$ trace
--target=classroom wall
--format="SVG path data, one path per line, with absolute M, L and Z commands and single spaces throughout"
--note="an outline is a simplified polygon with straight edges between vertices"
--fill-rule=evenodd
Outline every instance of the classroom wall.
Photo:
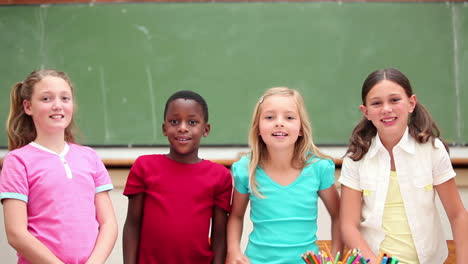
M 75 118 L 82 131 L 83 144 L 112 146 L 161 145 L 168 144 L 161 132 L 163 106 L 167 97 L 176 90 L 191 89 L 200 92 L 208 100 L 212 133 L 204 142 L 213 145 L 246 145 L 248 128 L 253 107 L 264 90 L 274 86 L 287 86 L 298 89 L 304 96 L 312 123 L 316 144 L 346 144 L 354 124 L 362 117 L 358 107 L 360 103 L 360 87 L 366 75 L 377 68 L 398 67 L 408 75 L 420 100 L 430 109 L 448 142 L 462 145 L 468 143 L 468 126 L 462 121 L 468 119 L 468 75 L 464 74 L 468 68 L 468 4 L 459 2 L 349 2 L 345 1 L 251 2 L 232 2 L 96 3 L 87 4 L 0 5 L 0 56 L 4 63 L 0 64 L 0 130 L 4 129 L 9 104 L 8 97 L 9 88 L 34 68 L 52 67 L 67 71 L 75 85 L 78 108 Z M 6 146 L 6 135 L 0 132 L 0 146 Z

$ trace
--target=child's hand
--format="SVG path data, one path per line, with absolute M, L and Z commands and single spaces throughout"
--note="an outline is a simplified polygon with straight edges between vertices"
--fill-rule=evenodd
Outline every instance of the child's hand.
M 232 253 L 228 252 L 226 259 L 226 264 L 250 264 L 250 262 L 248 258 L 243 254 L 239 250 L 239 252 Z

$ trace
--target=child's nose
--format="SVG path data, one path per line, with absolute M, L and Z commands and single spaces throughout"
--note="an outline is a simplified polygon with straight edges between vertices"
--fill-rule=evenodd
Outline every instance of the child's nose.
M 392 108 L 390 104 L 386 103 L 383 105 L 383 109 L 385 113 L 390 112 L 392 112 Z
M 60 110 L 62 107 L 61 101 L 59 100 L 54 100 L 52 106 L 53 110 Z
M 178 130 L 181 131 L 187 131 L 188 129 L 188 124 L 185 122 L 181 122 L 179 126 L 178 125 Z
M 276 126 L 279 127 L 283 127 L 284 126 L 284 122 L 282 118 L 278 118 L 276 121 Z

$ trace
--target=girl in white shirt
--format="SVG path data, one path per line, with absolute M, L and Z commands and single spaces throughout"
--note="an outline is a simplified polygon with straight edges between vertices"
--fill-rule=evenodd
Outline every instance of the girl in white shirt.
M 340 211 L 341 219 L 341 230 L 345 244 L 350 248 L 359 248 L 365 257 L 370 259 L 372 263 L 377 263 L 379 252 L 386 252 L 398 258 L 401 263 L 443 263 L 447 257 L 447 245 L 435 203 L 436 190 L 449 218 L 455 243 L 457 263 L 459 264 L 468 259 L 468 215 L 458 192 L 454 179 L 455 173 L 452 167 L 445 143 L 439 139 L 440 131 L 428 111 L 418 101 L 406 76 L 398 70 L 389 68 L 372 72 L 365 81 L 362 88 L 362 104 L 360 109 L 364 116 L 352 133 L 346 156 L 343 162 L 341 176 L 339 180 L 342 185 L 341 197 L 342 205 Z

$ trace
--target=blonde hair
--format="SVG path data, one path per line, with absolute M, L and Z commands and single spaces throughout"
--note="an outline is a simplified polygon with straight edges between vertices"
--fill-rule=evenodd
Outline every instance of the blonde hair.
M 295 144 L 291 166 L 297 169 L 301 169 L 306 166 L 309 159 L 313 156 L 320 158 L 326 158 L 331 159 L 330 157 L 322 153 L 315 145 L 312 138 L 312 130 L 304 102 L 303 98 L 297 90 L 292 89 L 285 87 L 275 87 L 267 90 L 260 99 L 255 106 L 252 118 L 251 126 L 249 134 L 249 144 L 251 148 L 250 159 L 248 170 L 250 188 L 255 196 L 263 198 L 265 197 L 258 191 L 259 186 L 255 174 L 258 165 L 264 163 L 267 157 L 267 150 L 266 145 L 259 134 L 259 122 L 262 109 L 262 103 L 268 98 L 272 96 L 283 96 L 292 97 L 298 109 L 298 112 L 301 123 L 301 131 L 303 135 L 298 138 Z
M 46 77 L 49 76 L 57 77 L 65 80 L 70 87 L 73 95 L 73 86 L 67 74 L 63 72 L 51 69 L 44 69 L 31 72 L 25 79 L 25 80 L 14 85 L 11 90 L 10 97 L 10 109 L 7 121 L 6 127 L 8 139 L 8 148 L 10 151 L 25 146 L 34 140 L 37 136 L 36 129 L 32 117 L 25 113 L 23 104 L 24 100 L 30 101 L 33 93 L 35 84 L 39 82 Z M 70 142 L 74 142 L 75 140 L 73 133 L 75 126 L 73 116 L 71 122 L 65 130 L 65 141 Z

